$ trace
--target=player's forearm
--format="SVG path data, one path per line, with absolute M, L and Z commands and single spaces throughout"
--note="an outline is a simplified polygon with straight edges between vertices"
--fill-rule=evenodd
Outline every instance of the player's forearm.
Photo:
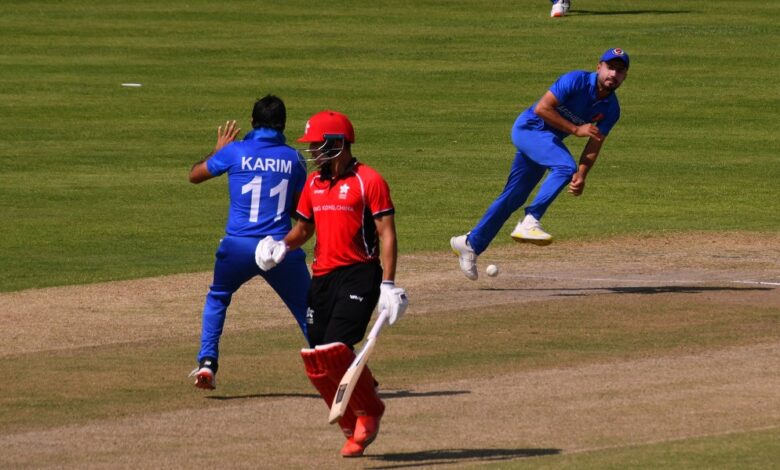
M 595 163 L 597 158 L 598 154 L 594 154 L 588 155 L 583 154 L 580 158 L 578 165 L 578 173 L 582 175 L 582 176 L 586 176 Z
M 380 237 L 381 246 L 380 257 L 383 270 L 383 281 L 394 281 L 395 279 L 397 259 L 397 242 L 394 232 L 391 236 Z
M 604 139 L 598 140 L 591 137 L 582 152 L 578 165 L 578 173 L 585 177 L 595 163 L 603 145 Z
M 290 251 L 302 246 L 313 235 L 314 225 L 310 223 L 299 220 L 285 237 L 284 241 Z
M 397 239 L 394 219 L 394 215 L 386 215 L 375 220 L 375 222 L 380 244 L 380 259 L 383 270 L 383 281 L 394 281 L 395 279 L 397 256 Z
M 534 111 L 540 117 L 549 125 L 559 130 L 573 135 L 577 129 L 576 125 L 562 116 L 553 108 L 543 105 L 540 103 Z
M 191 169 L 189 173 L 189 182 L 196 184 L 202 182 L 211 178 L 212 177 L 205 162 L 210 156 L 210 155 L 205 158 L 194 164 Z

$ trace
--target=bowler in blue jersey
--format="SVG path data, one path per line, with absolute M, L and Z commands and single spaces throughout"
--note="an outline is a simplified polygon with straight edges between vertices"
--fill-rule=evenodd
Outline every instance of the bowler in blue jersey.
M 293 250 L 274 270 L 261 271 L 255 261 L 255 250 L 260 240 L 268 236 L 281 240 L 291 229 L 291 219 L 307 177 L 305 162 L 299 153 L 287 144 L 283 133 L 286 122 L 286 109 L 282 99 L 269 94 L 255 103 L 252 114 L 252 130 L 240 141 L 235 140 L 240 131 L 233 120 L 217 130 L 217 143 L 213 152 L 193 166 L 189 175 L 189 181 L 196 184 L 227 173 L 230 204 L 225 233 L 216 252 L 213 281 L 206 297 L 202 322 L 201 345 L 197 358 L 198 365 L 192 373 L 197 388 L 215 389 L 219 355 L 219 343 L 232 295 L 246 282 L 258 275 L 264 278 L 291 311 L 305 338 L 307 334 L 306 316 L 308 292 L 311 280 L 302 249 Z
M 544 245 L 552 243 L 552 236 L 542 229 L 540 220 L 562 189 L 568 185 L 568 192 L 575 196 L 582 195 L 587 175 L 598 157 L 605 139 L 620 117 L 620 109 L 615 90 L 622 84 L 628 73 L 629 56 L 622 48 L 610 48 L 602 55 L 595 72 L 571 71 L 561 76 L 539 100 L 519 115 L 512 128 L 511 139 L 517 150 L 504 190 L 488 208 L 479 222 L 467 234 L 450 238 L 451 249 L 458 255 L 461 269 L 468 279 L 475 280 L 479 277 L 476 264 L 478 255 L 485 251 L 509 217 L 524 204 L 532 191 L 547 173 L 533 201 L 524 209 L 524 215 L 510 235 L 516 241 Z M 589 138 L 577 164 L 563 141 L 569 135 Z

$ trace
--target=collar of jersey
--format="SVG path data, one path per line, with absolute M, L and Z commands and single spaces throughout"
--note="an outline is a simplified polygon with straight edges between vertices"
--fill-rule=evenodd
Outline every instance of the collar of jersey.
M 248 133 L 246 135 L 243 140 L 264 140 L 271 141 L 279 143 L 285 143 L 286 139 L 283 133 L 274 129 L 262 127 L 254 129 Z
M 320 170 L 319 178 L 322 180 L 331 180 L 335 181 L 344 176 L 348 173 L 354 170 L 358 163 L 357 159 L 353 157 L 349 164 L 344 170 L 342 174 L 337 176 L 334 178 L 331 174 L 330 170 L 330 166 Z

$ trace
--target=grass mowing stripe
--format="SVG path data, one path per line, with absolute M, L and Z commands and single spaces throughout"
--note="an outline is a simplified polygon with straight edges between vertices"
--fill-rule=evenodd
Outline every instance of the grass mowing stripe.
M 693 303 L 680 302 L 678 294 L 656 294 L 651 304 L 634 305 L 630 294 L 612 297 L 610 303 L 591 298 L 507 306 L 409 317 L 384 334 L 371 363 L 384 388 L 413 388 L 422 384 L 463 379 L 522 372 L 537 369 L 670 354 L 676 354 L 779 339 L 776 327 L 780 313 L 773 308 L 732 305 L 710 306 L 716 300 Z M 216 407 L 227 401 L 205 399 L 204 394 L 190 385 L 186 375 L 194 364 L 197 338 L 168 340 L 20 355 L 6 358 L 4 362 L 6 381 L 0 403 L 0 434 L 193 407 Z M 266 331 L 247 331 L 223 337 L 217 395 L 263 399 L 262 394 L 313 394 L 297 353 L 304 340 L 291 328 Z
M 0 40 L 6 45 L 0 77 L 0 123 L 5 133 L 0 145 L 0 226 L 0 291 L 209 270 L 214 241 L 222 234 L 227 194 L 221 181 L 192 188 L 186 181 L 186 170 L 213 146 L 214 126 L 232 117 L 246 127 L 252 98 L 274 91 L 289 103 L 288 136 L 299 134 L 308 115 L 329 106 L 350 114 L 359 132 L 355 153 L 381 171 L 392 184 L 402 251 L 444 250 L 449 237 L 472 226 L 502 186 L 514 151 L 507 136 L 516 114 L 536 100 L 559 74 L 573 68 L 592 68 L 600 52 L 617 42 L 632 53 L 632 71 L 620 94 L 623 114 L 591 176 L 585 198 L 563 197 L 552 207 L 544 225 L 560 239 L 666 230 L 780 230 L 775 216 L 766 210 L 775 200 L 772 182 L 780 178 L 780 159 L 770 117 L 779 89 L 767 51 L 778 50 L 777 5 L 760 1 L 733 2 L 657 1 L 581 1 L 568 19 L 553 22 L 545 11 L 500 1 L 456 2 L 390 0 L 379 5 L 348 1 L 332 3 L 334 10 L 308 16 L 309 4 L 298 0 L 267 8 L 250 1 L 233 2 L 229 11 L 204 0 L 173 4 L 136 0 L 115 5 L 86 0 L 25 2 L 8 0 L 0 4 Z M 563 35 L 590 38 L 583 46 L 548 40 Z M 142 89 L 122 89 L 120 82 L 143 82 Z M 582 142 L 570 142 L 576 155 Z

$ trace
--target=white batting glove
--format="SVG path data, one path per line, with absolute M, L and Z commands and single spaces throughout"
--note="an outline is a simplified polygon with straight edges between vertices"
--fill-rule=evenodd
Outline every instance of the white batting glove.
M 284 258 L 287 251 L 287 247 L 284 241 L 275 241 L 271 236 L 267 236 L 258 243 L 255 253 L 255 260 L 260 269 L 264 271 L 268 271 L 278 265 Z
M 389 325 L 393 325 L 396 321 L 402 317 L 408 306 L 408 300 L 404 288 L 396 287 L 393 281 L 383 281 L 380 287 L 380 296 L 378 304 L 378 308 L 381 313 L 385 309 L 388 313 L 388 321 Z

